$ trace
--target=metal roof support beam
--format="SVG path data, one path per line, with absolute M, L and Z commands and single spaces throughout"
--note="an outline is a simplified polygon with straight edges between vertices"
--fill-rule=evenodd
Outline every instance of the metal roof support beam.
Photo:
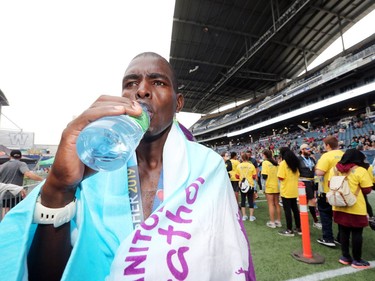
M 185 62 L 197 64 L 203 64 L 211 66 L 213 66 L 221 68 L 228 68 L 231 66 L 227 65 L 214 63 L 206 61 L 190 59 L 183 58 L 177 57 L 170 57 L 170 60 L 182 61 Z
M 194 106 L 192 111 L 195 112 L 199 104 L 203 101 L 209 96 L 213 94 L 234 75 L 240 68 L 264 46 L 275 34 L 301 10 L 304 6 L 310 2 L 310 0 L 296 0 L 289 8 L 286 12 L 277 19 L 275 25 L 271 26 L 245 54 L 234 64 L 214 86 L 214 87 L 209 90 L 198 103 Z
M 306 52 L 303 52 L 304 63 L 305 69 L 305 73 L 307 73 L 308 69 L 308 65 L 306 56 Z
M 313 9 L 320 11 L 322 11 L 328 14 L 339 17 L 339 19 L 344 19 L 349 22 L 353 22 L 353 19 L 343 16 L 323 8 L 315 6 L 312 6 Z
M 206 24 L 193 21 L 189 20 L 185 20 L 176 18 L 174 18 L 173 21 L 194 26 L 202 27 L 203 30 L 203 28 L 207 28 L 210 30 L 216 30 L 222 32 L 239 35 L 242 36 L 251 37 L 249 38 L 257 39 L 260 37 L 258 36 L 244 32 L 233 30 L 212 25 L 208 25 Z
M 206 27 L 210 30 L 216 30 L 218 31 L 236 35 L 242 36 L 251 40 L 259 40 L 260 37 L 255 35 L 244 32 L 231 30 L 229 29 L 205 24 L 192 21 L 179 19 L 178 18 L 174 18 L 174 22 L 177 22 L 181 23 L 200 27 L 204 28 Z M 284 46 L 289 46 L 302 51 L 304 49 L 303 48 L 296 45 L 291 44 L 287 44 L 281 41 L 275 40 L 274 39 L 273 43 L 278 44 Z M 305 50 L 310 53 L 315 55 L 315 52 L 312 50 Z M 245 41 L 246 46 L 247 44 L 247 41 Z M 277 22 L 274 19 L 275 23 Z M 246 47 L 246 51 L 248 48 Z
M 339 15 L 337 15 L 338 20 L 339 24 L 340 34 L 342 45 L 343 51 L 345 51 L 344 38 L 343 39 L 342 25 L 341 20 Z
M 282 77 L 281 77 L 277 75 L 264 73 L 258 72 L 260 73 L 252 72 L 242 72 L 242 71 L 236 74 L 237 79 L 238 78 L 249 79 L 256 80 L 271 81 L 276 82 L 282 80 Z

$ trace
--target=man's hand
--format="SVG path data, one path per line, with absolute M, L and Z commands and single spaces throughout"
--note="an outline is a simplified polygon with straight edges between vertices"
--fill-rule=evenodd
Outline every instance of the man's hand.
M 21 195 L 22 199 L 24 199 L 27 195 L 27 193 L 25 189 L 23 189 L 18 193 Z
M 68 124 L 63 133 L 56 153 L 54 162 L 42 190 L 42 204 L 47 207 L 58 208 L 65 206 L 73 200 L 77 185 L 86 177 L 94 173 L 94 171 L 84 165 L 80 160 L 76 151 L 76 143 L 79 133 L 90 123 L 104 116 L 112 116 L 124 114 L 135 116 L 141 115 L 142 109 L 138 103 L 125 97 L 107 96 L 100 96 L 91 106 L 80 115 Z

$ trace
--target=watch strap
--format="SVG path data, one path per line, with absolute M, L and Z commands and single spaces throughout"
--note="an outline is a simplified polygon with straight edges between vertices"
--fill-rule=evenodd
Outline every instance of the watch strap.
M 37 199 L 34 211 L 33 219 L 33 223 L 38 224 L 53 224 L 55 228 L 56 228 L 68 222 L 75 216 L 76 212 L 76 198 L 71 202 L 62 208 L 50 208 L 46 207 L 41 204 L 41 199 L 40 194 Z

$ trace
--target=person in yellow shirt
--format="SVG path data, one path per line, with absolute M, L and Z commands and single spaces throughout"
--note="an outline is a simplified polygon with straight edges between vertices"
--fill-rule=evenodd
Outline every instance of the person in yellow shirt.
M 236 152 L 231 152 L 230 155 L 230 160 L 232 168 L 233 169 L 229 171 L 230 180 L 232 185 L 233 191 L 234 191 L 237 202 L 239 202 L 239 175 L 237 172 L 237 167 L 240 163 L 238 159 L 236 158 L 238 157 Z
M 279 234 L 285 236 L 294 236 L 294 232 L 292 228 L 292 212 L 293 214 L 296 228 L 296 232 L 301 235 L 299 210 L 297 205 L 298 189 L 299 171 L 298 169 L 299 165 L 299 161 L 296 155 L 287 147 L 283 147 L 279 149 L 282 160 L 279 165 L 277 176 L 280 181 L 280 193 L 282 200 L 286 222 L 286 230 L 279 231 Z
M 256 218 L 254 215 L 254 187 L 255 183 L 254 180 L 257 180 L 257 172 L 255 167 L 250 161 L 246 153 L 242 154 L 242 163 L 238 164 L 237 168 L 237 172 L 239 176 L 239 185 L 245 179 L 249 182 L 250 188 L 245 192 L 241 190 L 241 204 L 242 220 L 245 221 L 247 220 L 246 209 L 246 197 L 249 205 L 249 220 L 253 222 Z
M 369 219 L 374 220 L 375 218 L 374 216 L 372 207 L 368 200 L 367 195 L 364 195 L 366 204 L 367 213 L 369 217 Z M 375 185 L 375 178 L 373 174 L 373 169 L 374 169 L 372 165 L 368 165 L 368 167 L 367 171 L 371 179 L 373 184 L 372 189 L 374 189 Z
M 279 199 L 280 193 L 278 180 L 277 176 L 278 166 L 278 162 L 272 157 L 272 153 L 269 149 L 265 149 L 262 154 L 263 159 L 262 166 L 262 170 L 261 172 L 263 180 L 265 181 L 264 186 L 269 212 L 270 221 L 267 222 L 266 225 L 271 228 L 281 227 L 281 209 L 279 203 Z M 277 218 L 275 221 L 275 212 Z
M 333 213 L 334 221 L 339 225 L 340 239 L 342 255 L 339 262 L 345 265 L 349 265 L 358 269 L 367 268 L 371 265 L 361 257 L 362 253 L 362 247 L 363 239 L 362 235 L 364 227 L 368 226 L 368 222 L 366 204 L 364 196 L 371 192 L 373 183 L 367 171 L 369 164 L 364 162 L 366 156 L 356 149 L 348 149 L 344 154 L 336 166 L 335 166 L 339 175 L 347 175 L 347 178 L 350 189 L 353 194 L 357 194 L 357 201 L 353 206 L 343 207 L 339 207 L 333 206 Z M 330 169 L 329 178 L 331 178 L 335 173 L 334 169 Z M 350 243 L 351 241 L 352 255 L 350 255 L 350 251 L 349 249 Z M 360 189 L 359 193 L 356 189 Z
M 319 177 L 323 177 L 322 189 L 318 191 L 318 210 L 320 215 L 320 219 L 322 226 L 322 238 L 317 239 L 317 242 L 323 245 L 330 247 L 335 247 L 335 240 L 333 235 L 332 224 L 332 215 L 333 217 L 332 206 L 326 201 L 326 194 L 329 190 L 328 183 L 329 173 L 330 169 L 336 165 L 340 161 L 342 156 L 345 153 L 339 149 L 339 144 L 337 138 L 333 136 L 328 136 L 323 140 L 323 144 L 326 152 L 321 156 L 317 163 L 315 167 L 315 175 Z M 338 238 L 336 241 L 340 240 L 338 234 Z

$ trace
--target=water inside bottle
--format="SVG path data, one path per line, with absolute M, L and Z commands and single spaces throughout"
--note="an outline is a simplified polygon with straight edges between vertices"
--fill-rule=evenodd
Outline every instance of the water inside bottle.
M 77 153 L 83 163 L 93 169 L 100 171 L 112 171 L 121 168 L 126 164 L 138 145 L 144 133 L 147 129 L 149 125 L 149 117 L 145 109 L 140 117 L 131 117 L 127 115 L 113 116 L 109 116 L 101 118 L 90 124 L 81 132 L 77 140 Z

